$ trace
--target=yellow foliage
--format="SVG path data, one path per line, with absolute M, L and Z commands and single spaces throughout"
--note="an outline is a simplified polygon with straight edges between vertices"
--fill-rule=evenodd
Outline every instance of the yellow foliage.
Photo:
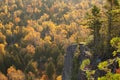
M 61 44 L 62 40 L 63 42 L 64 40 L 63 36 L 59 35 L 55 35 L 54 38 L 55 43 L 57 44 Z
M 27 23 L 30 24 L 32 20 L 27 20 Z
M 8 6 L 4 6 L 4 11 L 7 15 L 8 11 Z
M 49 17 L 49 15 L 48 14 L 44 14 L 43 17 L 42 15 L 39 21 L 42 22 L 48 19 Z
M 5 45 L 4 44 L 0 44 L 0 52 L 1 54 L 5 54 Z
M 58 80 L 62 80 L 62 76 L 60 75 L 55 79 Z
M 72 34 L 69 39 L 70 42 L 73 43 L 76 41 L 76 35 L 78 34 Z
M 51 37 L 49 36 L 45 36 L 44 41 L 45 39 L 45 42 L 51 43 Z
M 27 5 L 27 10 L 25 10 L 29 13 L 33 13 L 33 9 L 31 5 Z
M 13 4 L 15 4 L 15 0 L 8 0 L 8 3 Z
M 3 24 L 1 22 L 0 24 L 0 29 L 2 29 L 3 28 Z
M 88 26 L 81 26 L 80 29 L 80 33 L 82 38 L 87 38 L 90 33 L 90 28 L 89 30 Z
M 16 30 L 14 30 L 13 33 L 16 34 L 19 32 Z
M 33 63 L 32 61 L 32 65 L 37 73 L 38 70 L 37 67 L 38 67 L 38 63 L 34 61 Z
M 14 46 L 18 48 L 19 46 L 17 43 L 13 44 L 16 45 Z
M 11 36 L 12 36 L 12 34 L 11 30 L 6 30 L 6 35 Z
M 50 41 L 51 39 L 51 37 L 50 36 L 46 36 L 44 40 L 46 41 Z
M 41 32 L 43 30 L 42 26 L 39 26 L 35 28 L 38 30 L 36 31 Z
M 34 32 L 34 28 L 29 26 L 28 25 L 25 29 L 24 27 L 25 32 Z
M 10 23 L 5 25 L 5 29 L 10 30 L 12 29 L 14 24 L 11 22 Z
M 16 25 L 16 27 L 13 31 L 14 34 L 18 34 L 20 30 L 18 25 L 17 27 Z
M 36 13 L 41 11 L 37 8 L 35 8 L 34 11 Z
M 29 44 L 30 43 L 31 44 L 31 43 L 35 45 L 39 45 L 40 44 L 40 39 L 42 39 L 40 38 L 40 33 L 35 31 L 31 31 L 30 33 L 29 30 L 27 30 L 27 28 L 26 29 L 28 32 L 26 33 L 26 30 L 25 32 L 27 35 L 23 38 L 23 41 Z M 32 29 L 32 28 L 31 29 Z M 25 30 L 25 29 L 24 29 Z M 34 29 L 33 30 L 34 30 Z
M 26 48 L 28 53 L 33 54 L 35 53 L 35 47 L 34 46 L 30 44 L 30 46 L 29 44 Z
M 22 10 L 18 10 L 14 12 L 14 17 L 20 16 L 22 12 Z M 14 5 L 12 6 L 16 6 L 18 5 Z
M 63 29 L 61 32 L 61 34 L 67 34 L 67 31 Z
M 64 17 L 66 20 L 70 20 L 69 19 L 70 16 L 67 14 L 65 14 Z
M 26 26 L 28 27 L 32 27 L 33 28 L 37 26 L 38 26 L 38 24 L 36 20 L 27 20 L 28 25 Z
M 0 43 L 4 43 L 6 39 L 6 36 L 4 35 L 0 32 Z

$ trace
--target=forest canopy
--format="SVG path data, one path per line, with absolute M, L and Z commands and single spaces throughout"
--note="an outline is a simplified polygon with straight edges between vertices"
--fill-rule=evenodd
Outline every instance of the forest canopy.
M 84 71 L 84 67 L 89 64 L 92 68 L 91 67 L 91 71 L 85 71 L 87 75 L 87 80 L 91 80 L 90 74 L 91 75 L 99 69 L 104 71 L 107 73 L 101 77 L 101 75 L 93 76 L 92 78 L 100 80 L 106 80 L 110 76 L 114 78 L 110 80 L 118 79 L 119 80 L 120 70 L 119 66 L 108 68 L 109 65 L 119 64 L 120 62 L 119 56 L 120 50 L 120 1 L 118 0 L 0 0 L 0 80 L 27 80 L 62 80 L 62 74 L 64 63 L 64 57 L 66 54 L 66 48 L 72 44 L 79 44 L 83 41 L 89 47 L 93 57 L 89 60 L 83 60 L 82 64 L 80 65 L 78 60 L 80 53 L 77 57 L 76 54 L 74 60 L 73 59 L 74 65 L 73 70 L 80 70 L 80 66 L 82 66 L 82 70 Z M 76 80 L 77 79 L 76 75 L 77 71 L 74 72 L 76 73 L 72 75 L 72 80 Z M 108 60 L 111 60 L 111 63 L 107 63 Z M 105 67 L 100 66 L 104 65 Z M 96 61 L 101 60 L 98 62 Z

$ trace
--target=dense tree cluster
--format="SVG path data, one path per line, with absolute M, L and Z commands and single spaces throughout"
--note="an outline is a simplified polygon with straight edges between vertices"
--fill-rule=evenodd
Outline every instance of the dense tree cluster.
M 102 77 L 98 76 L 97 78 L 100 80 L 107 79 L 109 76 L 118 78 L 120 71 L 119 67 L 115 68 L 107 68 L 115 63 L 113 62 L 120 64 L 119 58 L 120 38 L 120 4 L 119 0 L 82 0 L 0 0 L 0 80 L 37 80 L 61 80 L 62 76 L 61 76 L 63 68 L 64 56 L 66 52 L 66 48 L 73 43 L 86 42 L 91 49 L 93 55 L 91 60 L 84 60 L 81 65 L 79 65 L 78 56 L 74 56 L 74 65 L 73 69 L 75 72 L 72 77 L 76 80 L 76 75 L 77 77 L 76 71 L 77 73 L 80 67 L 83 71 L 86 65 L 94 65 L 92 61 L 96 61 L 95 68 L 97 67 L 101 70 L 103 70 L 108 73 Z M 86 70 L 88 80 L 91 80 L 91 76 L 98 70 L 94 70 L 88 71 Z M 97 63 L 98 58 L 101 60 Z M 116 71 L 117 75 L 113 72 Z M 110 63 L 106 62 L 110 60 Z M 113 69 L 115 70 L 113 71 L 109 71 Z M 104 65 L 104 67 L 100 65 Z
M 85 41 L 88 36 L 90 32 L 87 26 L 83 25 L 81 25 L 83 20 L 84 15 L 86 11 L 86 10 L 83 9 L 89 9 L 89 1 L 87 4 L 83 4 L 86 2 L 77 3 L 75 3 L 80 1 L 73 2 L 72 0 L 68 1 L 64 0 L 0 0 L 0 71 L 2 72 L 0 75 L 4 78 L 12 80 L 19 80 L 17 79 L 22 80 L 26 79 L 31 80 L 35 80 L 35 78 L 43 79 L 41 80 L 46 80 L 50 79 L 51 80 L 55 80 L 58 75 L 58 80 L 61 79 L 61 76 L 63 67 L 64 56 L 66 47 L 70 45 L 71 43 L 75 43 L 81 41 Z M 4 76 L 6 75 L 7 77 Z
M 91 9 L 90 13 L 87 14 L 88 24 L 91 30 L 91 34 L 93 37 L 93 38 L 89 43 L 89 45 L 93 54 L 93 58 L 90 60 L 91 62 L 82 63 L 81 68 L 83 64 L 85 66 L 82 68 L 85 72 L 87 76 L 86 76 L 88 80 L 93 80 L 91 79 L 100 80 L 109 80 L 107 79 L 114 80 L 119 80 L 120 78 L 120 59 L 119 53 L 120 39 L 120 18 L 119 20 L 120 14 L 120 1 L 118 0 L 106 0 L 106 1 L 102 9 L 98 8 L 100 7 L 96 5 Z M 89 70 L 86 70 L 86 66 L 87 68 Z

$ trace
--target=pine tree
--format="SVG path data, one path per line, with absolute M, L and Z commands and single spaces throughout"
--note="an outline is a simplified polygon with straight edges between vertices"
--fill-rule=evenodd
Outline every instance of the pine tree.
M 111 14 L 113 14 L 112 11 L 115 6 L 119 5 L 118 0 L 107 0 L 108 4 L 107 7 L 108 5 L 107 9 L 107 13 L 108 21 L 107 34 L 107 45 L 106 50 L 108 54 L 110 50 L 110 46 L 111 34 L 111 30 L 113 26 L 113 17 L 115 17 Z
M 100 43 L 101 45 L 100 40 L 100 31 L 102 23 L 100 20 L 100 16 L 101 18 L 100 14 L 100 10 L 97 6 L 93 6 L 92 11 L 90 12 L 92 12 L 90 21 L 89 25 L 93 32 L 92 33 L 94 37 L 93 40 L 93 44 L 94 54 L 97 55 L 100 53 Z
M 49 80 L 55 80 L 53 79 L 53 75 L 55 72 L 55 67 L 52 61 L 50 63 L 49 61 L 47 68 L 46 67 L 46 72 L 49 78 Z

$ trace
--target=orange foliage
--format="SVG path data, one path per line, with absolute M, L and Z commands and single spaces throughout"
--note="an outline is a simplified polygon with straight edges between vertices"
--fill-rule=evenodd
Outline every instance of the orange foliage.
M 43 77 L 39 80 L 49 80 L 47 75 L 46 76 L 45 74 L 41 76 Z
M 9 80 L 25 80 L 25 76 L 23 72 L 20 70 L 16 70 L 12 65 L 10 68 L 8 68 L 7 72 L 9 73 L 7 73 Z
M 16 23 L 20 22 L 20 18 L 18 17 L 16 17 L 15 20 Z
M 120 74 L 120 68 L 118 69 L 116 69 L 116 73 Z
M 8 80 L 8 79 L 5 75 L 0 72 L 0 80 Z
M 8 75 L 11 73 L 17 72 L 16 71 L 15 69 L 12 65 L 10 68 L 9 67 L 7 71 Z

